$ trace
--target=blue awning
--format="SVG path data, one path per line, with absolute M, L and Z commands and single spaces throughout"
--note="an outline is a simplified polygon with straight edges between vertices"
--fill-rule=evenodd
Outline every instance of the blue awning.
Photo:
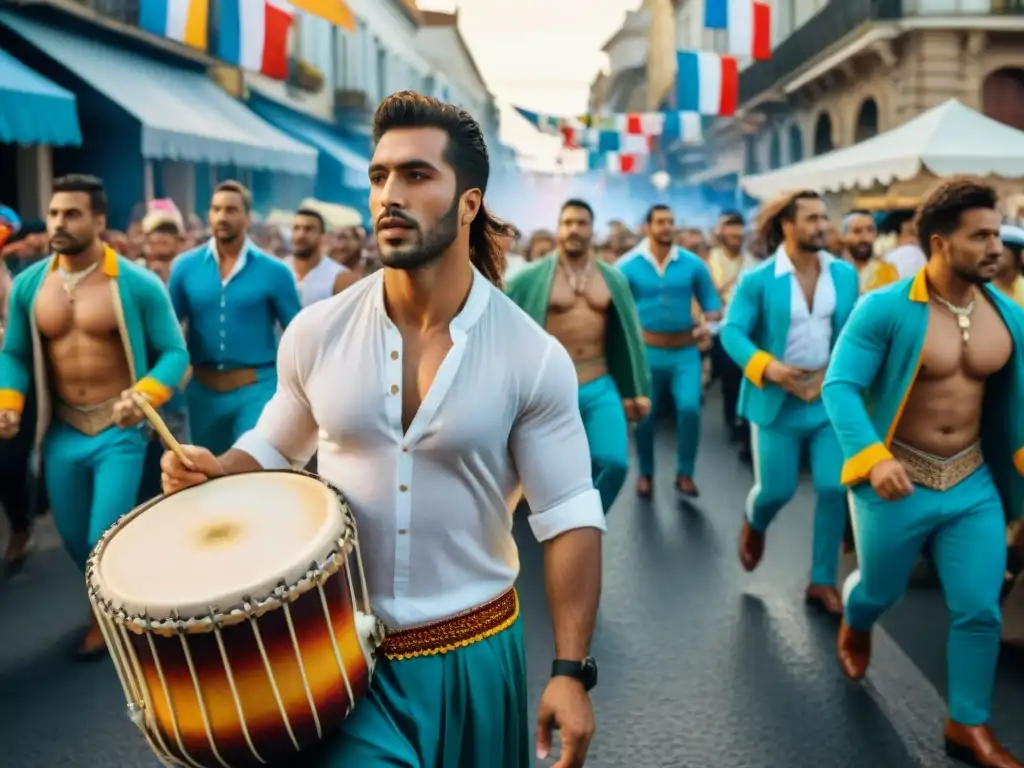
M 236 166 L 309 176 L 316 174 L 317 151 L 284 134 L 258 117 L 243 104 L 226 93 L 203 73 L 176 67 L 7 12 L 0 12 L 0 21 L 41 51 L 138 119 L 142 127 L 141 153 L 145 158 Z
M 248 103 L 251 109 L 268 122 L 295 137 L 315 147 L 321 154 L 321 160 L 324 155 L 333 160 L 340 185 L 350 190 L 369 190 L 368 174 L 369 158 L 359 152 L 343 139 L 330 124 L 299 112 L 258 93 L 253 89 Z
M 4 50 L 0 49 L 0 143 L 20 144 L 24 145 L 39 144 L 58 146 L 78 146 L 83 142 L 77 115 L 75 96 L 25 65 Z

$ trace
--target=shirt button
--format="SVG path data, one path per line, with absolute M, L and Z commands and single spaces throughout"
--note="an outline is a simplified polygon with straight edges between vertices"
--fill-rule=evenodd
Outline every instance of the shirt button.
M 409 451 L 409 450 L 408 446 L 402 446 L 401 450 L 402 450 L 403 453 L 408 453 Z
M 389 354 L 392 360 L 397 360 L 399 357 L 399 352 L 397 351 L 393 351 Z
M 406 529 L 399 529 L 398 532 L 399 535 L 406 535 L 408 532 L 408 530 Z
M 392 385 L 390 389 L 391 394 L 396 394 L 400 391 L 398 385 Z
M 403 484 L 399 486 L 399 491 L 402 492 L 407 492 L 408 490 L 408 486 L 404 484 Z

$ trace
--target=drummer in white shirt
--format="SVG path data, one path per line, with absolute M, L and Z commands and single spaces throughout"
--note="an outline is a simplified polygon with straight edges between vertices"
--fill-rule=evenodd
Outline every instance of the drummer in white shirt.
M 168 492 L 225 473 L 302 466 L 318 448 L 320 474 L 343 491 L 354 510 L 373 610 L 391 629 L 369 693 L 322 752 L 304 757 L 303 765 L 430 768 L 527 768 L 531 763 L 523 633 L 514 588 L 520 564 L 512 531 L 512 509 L 523 486 L 534 534 L 545 544 L 545 573 L 557 658 L 541 701 L 536 754 L 547 757 L 553 728 L 561 729 L 562 767 L 582 767 L 595 725 L 588 691 L 596 682 L 596 666 L 588 653 L 600 592 L 603 511 L 592 481 L 588 445 L 578 407 L 576 371 L 565 349 L 499 291 L 502 270 L 499 240 L 507 225 L 491 217 L 483 202 L 490 167 L 480 126 L 467 112 L 407 91 L 383 101 L 374 118 L 375 151 L 370 166 L 370 209 L 384 268 L 340 295 L 302 312 L 284 333 L 278 354 L 278 389 L 255 428 L 219 459 L 199 447 L 186 447 L 197 471 L 189 471 L 170 452 L 163 457 L 164 487 Z
M 296 278 L 303 307 L 307 306 L 335 295 L 356 282 L 357 276 L 352 270 L 324 256 L 323 241 L 326 226 L 323 216 L 313 208 L 301 208 L 294 214 L 292 225 L 292 254 L 285 259 Z

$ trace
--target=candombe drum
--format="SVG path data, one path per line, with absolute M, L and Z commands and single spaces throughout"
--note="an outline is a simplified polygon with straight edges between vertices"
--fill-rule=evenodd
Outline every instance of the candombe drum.
M 266 471 L 222 477 L 155 500 L 132 511 L 105 533 L 92 553 L 85 570 L 88 592 L 126 696 L 130 715 L 164 765 L 204 768 L 231 768 L 281 763 L 296 765 L 296 754 L 317 744 L 340 725 L 367 691 L 385 626 L 370 612 L 354 516 L 340 492 L 311 474 L 286 471 Z

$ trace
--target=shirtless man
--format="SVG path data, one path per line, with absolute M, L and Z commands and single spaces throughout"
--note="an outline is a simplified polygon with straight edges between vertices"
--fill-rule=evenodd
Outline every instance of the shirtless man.
M 951 616 L 947 655 L 949 716 L 944 729 L 948 754 L 983 768 L 1023 768 L 998 743 L 987 728 L 1002 625 L 999 603 L 1006 558 L 1004 506 L 1014 518 L 1024 509 L 1024 485 L 1013 460 L 1024 445 L 1024 423 L 1020 419 L 1024 372 L 1019 357 L 1024 345 L 1024 325 L 1019 309 L 989 283 L 997 272 L 1001 250 L 996 191 L 978 180 L 955 179 L 945 182 L 923 202 L 918 214 L 920 245 L 929 255 L 927 266 L 915 276 L 867 294 L 853 313 L 835 350 L 824 382 L 823 399 L 844 451 L 843 483 L 851 487 L 852 512 L 860 567 L 844 585 L 845 613 L 838 640 L 838 659 L 845 674 L 855 681 L 865 676 L 871 656 L 871 627 L 884 611 L 902 597 L 918 552 L 929 542 Z
M 168 400 L 189 364 L 183 338 L 165 289 L 156 276 L 115 253 L 99 240 L 107 221 L 107 198 L 99 178 L 76 175 L 56 179 L 46 221 L 55 258 L 30 267 L 16 279 L 10 302 L 10 316 L 0 360 L 0 438 L 10 439 L 22 428 L 35 430 L 38 449 L 40 439 L 46 481 L 55 523 L 73 560 L 83 570 L 92 547 L 109 526 L 134 507 L 143 469 L 148 437 L 135 397 L 141 395 L 158 407 Z M 41 419 L 37 425 L 20 425 L 20 416 L 34 375 Z M 95 620 L 79 651 L 86 657 L 103 652 L 103 640 Z M 33 349 L 43 349 L 45 366 L 33 366 Z
M 335 295 L 356 282 L 358 275 L 348 267 L 323 255 L 325 222 L 320 213 L 310 207 L 296 211 L 292 225 L 292 255 L 284 260 L 292 269 L 298 284 L 302 306 L 307 306 Z
M 612 267 L 597 259 L 592 251 L 593 211 L 584 200 L 570 200 L 563 205 L 559 220 L 556 252 L 534 261 L 509 282 L 507 294 L 537 322 L 561 342 L 575 362 L 579 385 L 579 404 L 591 451 L 594 484 L 600 493 L 605 513 L 609 510 L 628 474 L 628 421 L 643 419 L 649 411 L 649 377 L 636 307 L 625 279 Z

